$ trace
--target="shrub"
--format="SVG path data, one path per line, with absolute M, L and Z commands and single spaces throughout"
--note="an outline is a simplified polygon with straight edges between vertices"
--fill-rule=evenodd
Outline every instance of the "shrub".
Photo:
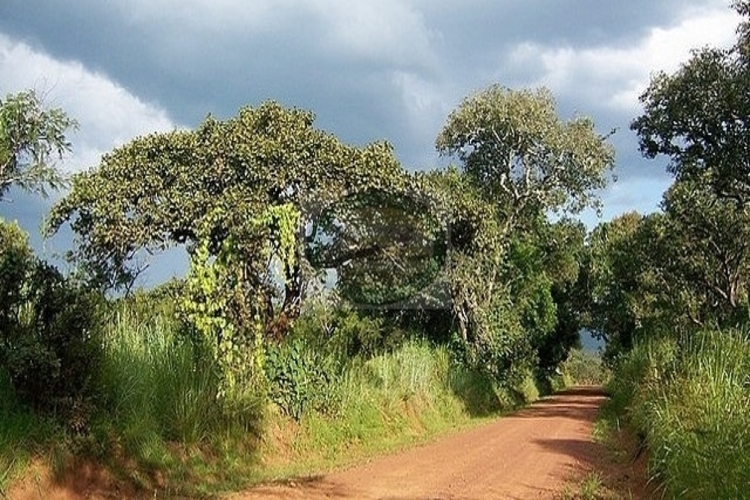
M 368 315 L 332 298 L 318 298 L 309 301 L 301 315 L 295 322 L 291 332 L 292 337 L 303 339 L 311 349 L 320 351 L 344 364 L 350 359 L 358 356 L 366 359 L 397 347 L 405 341 L 408 336 L 404 331 L 398 328 L 389 328 L 385 326 L 383 318 L 376 315 Z
M 65 279 L 55 268 L 34 258 L 26 243 L 26 237 L 15 224 L 0 223 L 0 274 L 2 278 L 2 297 L 0 301 L 0 359 L 7 371 L 16 394 L 38 411 L 48 412 L 63 418 L 80 431 L 85 424 L 91 411 L 95 377 L 101 358 L 97 313 L 100 298 Z
M 324 356 L 320 351 L 310 348 L 303 339 L 291 338 L 280 344 L 268 346 L 264 365 L 269 385 L 269 395 L 271 400 L 278 405 L 282 412 L 298 420 L 305 411 L 312 410 L 324 413 L 335 413 L 338 407 L 339 399 L 337 390 L 340 382 L 340 369 L 333 358 Z

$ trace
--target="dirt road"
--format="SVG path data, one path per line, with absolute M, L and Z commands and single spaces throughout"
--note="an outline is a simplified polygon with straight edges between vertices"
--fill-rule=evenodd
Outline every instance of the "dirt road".
M 520 499 L 558 498 L 567 480 L 587 469 L 602 453 L 601 446 L 591 441 L 592 425 L 604 396 L 599 388 L 585 387 L 570 390 L 545 399 L 515 414 L 482 426 L 444 438 L 436 442 L 396 454 L 375 459 L 368 463 L 343 471 L 290 483 L 264 485 L 229 498 L 235 500 L 299 498 L 320 499 L 354 498 L 363 499 Z

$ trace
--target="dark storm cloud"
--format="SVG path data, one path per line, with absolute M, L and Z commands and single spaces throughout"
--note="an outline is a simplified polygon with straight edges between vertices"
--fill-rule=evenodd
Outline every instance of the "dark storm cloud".
M 0 32 L 58 60 L 80 62 L 84 69 L 102 75 L 145 103 L 159 108 L 178 126 L 195 127 L 209 112 L 223 119 L 235 114 L 239 107 L 270 99 L 316 111 L 319 126 L 356 145 L 383 138 L 393 143 L 398 156 L 408 168 L 432 167 L 438 160 L 432 144 L 447 114 L 468 94 L 493 82 L 513 87 L 547 85 L 556 93 L 561 116 L 592 115 L 601 134 L 618 128 L 611 141 L 617 150 L 619 183 L 604 194 L 607 216 L 632 208 L 653 210 L 668 179 L 663 160 L 648 163 L 639 156 L 636 139 L 627 127 L 638 110 L 631 103 L 652 70 L 642 51 L 670 53 L 669 47 L 643 45 L 655 30 L 677 27 L 695 9 L 708 7 L 728 10 L 728 0 L 632 0 L 619 2 L 586 0 L 433 0 L 358 2 L 343 0 L 217 0 L 202 2 L 195 0 L 1 0 L 0 5 Z M 10 210 L 0 205 L 0 211 L 28 221 L 25 225 L 33 233 L 48 205 L 24 197 Z M 130 137 L 90 139 L 103 128 L 82 129 L 80 144 L 97 144 L 90 156 Z M 113 105 L 105 100 L 101 112 L 105 121 Z M 677 45 L 686 41 L 674 39 L 663 43 Z M 726 33 L 732 33 L 735 26 L 726 24 Z M 164 129 L 170 120 L 162 119 L 159 126 Z
M 6 0 L 0 4 L 0 31 L 28 42 L 59 59 L 79 60 L 87 67 L 103 73 L 146 101 L 160 103 L 180 125 L 194 126 L 209 112 L 222 117 L 233 115 L 240 106 L 270 98 L 317 111 L 321 126 L 356 144 L 383 138 L 393 142 L 400 157 L 408 164 L 422 164 L 434 157 L 431 143 L 450 105 L 455 105 L 464 94 L 497 80 L 506 85 L 523 85 L 541 74 L 541 67 L 517 65 L 506 70 L 504 56 L 514 45 L 529 41 L 545 46 L 583 47 L 634 43 L 651 28 L 675 22 L 675 13 L 700 2 L 683 0 L 611 2 L 534 0 L 384 3 L 379 7 L 398 29 L 404 17 L 412 16 L 422 24 L 404 26 L 415 33 L 396 37 L 396 45 L 374 54 L 349 49 L 345 39 L 338 45 L 325 43 L 334 21 L 349 22 L 348 18 L 335 19 L 335 10 L 358 9 L 358 3 L 338 2 L 284 2 L 216 2 L 212 8 L 195 8 L 191 2 L 103 2 L 96 0 L 41 1 Z M 433 130 L 417 130 L 409 120 L 395 72 L 400 72 L 414 79 L 439 85 L 443 104 L 424 111 L 436 116 L 418 125 L 430 124 Z M 366 41 L 376 47 L 382 40 Z M 361 15 L 379 14 L 365 9 Z

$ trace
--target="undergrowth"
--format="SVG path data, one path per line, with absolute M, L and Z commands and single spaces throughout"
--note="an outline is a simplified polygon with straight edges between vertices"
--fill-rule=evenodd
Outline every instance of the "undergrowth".
M 609 384 L 612 411 L 633 426 L 649 449 L 651 478 L 661 484 L 668 496 L 678 498 L 742 498 L 750 488 L 750 402 L 750 340 L 746 332 L 730 331 L 709 331 L 676 339 L 658 339 L 638 345 L 617 363 L 614 375 Z
M 104 465 L 116 482 L 158 495 L 209 496 L 240 489 L 261 480 L 309 474 L 376 453 L 422 441 L 456 428 L 472 425 L 527 403 L 560 386 L 561 377 L 553 381 L 528 371 L 516 386 L 500 384 L 462 362 L 449 346 L 436 344 L 405 330 L 384 334 L 382 321 L 359 317 L 357 311 L 338 311 L 330 320 L 321 315 L 300 319 L 298 328 L 284 341 L 266 345 L 263 372 L 258 374 L 258 383 L 233 399 L 220 394 L 220 372 L 210 350 L 195 344 L 183 333 L 167 295 L 160 300 L 135 298 L 108 305 L 101 340 L 101 358 L 95 378 L 94 410 L 84 427 L 73 429 L 38 416 L 16 399 L 7 376 L 0 372 L 0 493 L 19 477 L 30 461 L 38 459 L 63 473 L 81 459 Z
M 61 435 L 59 428 L 49 419 L 35 415 L 30 409 L 20 402 L 13 392 L 8 375 L 0 368 L 0 497 L 4 496 L 9 484 L 20 476 L 31 458 L 35 455 L 42 452 L 55 438 Z
M 238 400 L 219 398 L 217 368 L 210 353 L 185 340 L 170 309 L 143 310 L 136 301 L 114 306 L 102 336 L 102 359 L 97 379 L 96 412 L 78 433 L 36 416 L 13 398 L 11 386 L 0 376 L 0 490 L 4 491 L 32 458 L 46 459 L 55 447 L 62 449 L 62 470 L 81 457 L 104 464 L 116 480 L 159 495 L 212 495 L 243 488 L 260 480 L 310 473 L 378 452 L 408 445 L 456 428 L 473 424 L 534 399 L 540 394 L 535 379 L 528 373 L 520 387 L 509 389 L 495 383 L 487 376 L 457 362 L 448 347 L 415 338 L 386 348 L 351 354 L 337 346 L 353 343 L 346 335 L 366 336 L 368 328 L 382 328 L 377 322 L 365 321 L 359 324 L 350 316 L 345 323 L 352 333 L 340 332 L 329 345 L 298 334 L 268 349 L 265 381 Z
M 471 425 L 521 404 L 512 394 L 505 394 L 485 376 L 456 364 L 445 347 L 432 345 L 423 340 L 411 340 L 393 351 L 365 360 L 354 360 L 341 377 L 340 401 L 336 415 L 309 411 L 298 421 L 280 416 L 269 420 L 270 430 L 265 434 L 263 454 L 267 461 L 265 477 L 275 479 L 323 470 L 379 452 L 421 441 L 450 430 Z

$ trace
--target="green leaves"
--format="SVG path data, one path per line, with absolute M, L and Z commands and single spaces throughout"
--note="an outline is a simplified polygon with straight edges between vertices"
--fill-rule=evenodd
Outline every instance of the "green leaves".
M 556 327 L 557 303 L 551 287 L 572 282 L 577 275 L 576 257 L 560 256 L 559 267 L 553 270 L 544 255 L 547 210 L 577 210 L 596 203 L 595 191 L 605 183 L 613 152 L 585 117 L 563 122 L 558 118 L 549 91 L 512 91 L 495 86 L 466 100 L 450 117 L 437 142 L 442 153 L 459 155 L 464 168 L 414 175 L 404 172 L 386 141 L 355 148 L 314 127 L 314 113 L 269 102 L 241 109 L 235 117 L 222 121 L 209 117 L 195 130 L 154 134 L 137 138 L 104 156 L 98 168 L 74 176 L 70 194 L 54 206 L 48 222 L 49 233 L 70 222 L 81 243 L 75 256 L 96 284 L 104 288 L 127 288 L 140 271 L 137 256 L 185 243 L 192 258 L 181 311 L 198 338 L 210 342 L 222 367 L 227 391 L 262 364 L 261 342 L 282 340 L 298 316 L 306 290 L 328 270 L 336 270 L 340 295 L 359 303 L 420 308 L 452 308 L 464 341 L 475 343 L 477 359 L 491 363 L 495 374 L 529 364 Z
M 9 375 L 16 394 L 36 409 L 72 422 L 76 431 L 80 431 L 88 415 L 84 415 L 95 390 L 93 378 L 97 371 L 101 353 L 96 311 L 97 299 L 95 295 L 66 279 L 54 268 L 36 258 L 28 247 L 26 234 L 15 224 L 8 224 L 0 220 L 0 363 Z
M 462 172 L 453 169 L 442 175 L 430 175 L 433 188 L 443 202 L 450 226 L 449 282 L 460 335 L 470 354 L 482 369 L 491 369 L 495 377 L 508 376 L 541 360 L 545 368 L 552 367 L 564 358 L 577 337 L 579 300 L 575 303 L 562 297 L 564 289 L 571 293 L 577 280 L 583 252 L 574 253 L 576 247 L 566 247 L 568 255 L 552 239 L 576 238 L 572 229 L 567 236 L 562 225 L 554 230 L 546 220 L 548 211 L 578 212 L 588 206 L 598 207 L 597 191 L 605 186 L 614 160 L 613 150 L 604 137 L 596 134 L 592 120 L 580 117 L 564 122 L 557 116 L 554 99 L 548 90 L 512 90 L 494 85 L 466 99 L 449 117 L 435 144 L 442 154 L 456 156 L 462 163 Z M 583 236 L 579 230 L 580 250 Z
M 662 154 L 670 157 L 669 171 L 679 179 L 700 176 L 704 171 L 709 176 L 703 178 L 719 194 L 745 204 L 750 197 L 750 162 L 746 147 L 750 139 L 750 60 L 748 56 L 748 40 L 747 21 L 739 28 L 740 37 L 735 47 L 729 50 L 707 48 L 694 52 L 692 58 L 671 75 L 661 73 L 655 76 L 641 98 L 645 112 L 631 123 L 631 128 L 639 134 L 641 152 L 650 159 Z M 747 2 L 737 2 L 735 7 L 744 17 L 748 15 Z
M 0 100 L 0 200 L 12 184 L 16 185 L 27 191 L 39 193 L 46 196 L 46 186 L 56 190 L 64 184 L 64 178 L 55 167 L 54 158 L 62 159 L 64 155 L 72 149 L 66 137 L 68 131 L 78 126 L 61 108 L 45 109 L 41 98 L 32 90 L 12 95 L 6 96 L 4 100 Z
M 590 205 L 597 206 L 596 191 L 606 185 L 606 172 L 613 167 L 614 155 L 613 148 L 594 132 L 593 122 L 586 118 L 576 118 L 567 122 L 560 121 L 555 111 L 555 101 L 547 89 L 515 91 L 494 85 L 466 99 L 450 116 L 435 145 L 442 154 L 458 156 L 470 178 L 480 186 L 485 196 L 500 207 L 508 225 L 514 225 L 525 213 L 560 209 L 577 212 Z

